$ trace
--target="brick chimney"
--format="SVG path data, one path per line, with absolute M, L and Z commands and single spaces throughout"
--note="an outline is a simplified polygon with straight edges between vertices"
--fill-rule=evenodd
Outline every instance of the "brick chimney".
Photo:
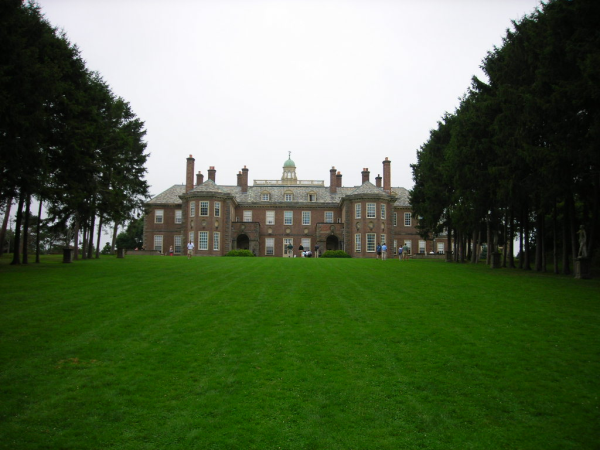
M 212 180 L 216 185 L 216 171 L 214 166 L 210 166 L 208 172 L 208 179 Z
M 204 180 L 204 177 L 202 173 L 201 175 L 201 171 L 198 171 L 196 175 L 196 186 L 198 186 L 202 184 Z
M 193 189 L 194 185 L 194 165 L 195 159 L 194 159 L 191 154 L 187 159 L 186 172 L 186 192 L 188 192 Z
M 389 193 L 391 193 L 391 161 L 387 158 L 389 157 L 385 157 L 385 159 L 383 162 L 383 188 L 384 192 Z
M 377 174 L 379 175 L 375 178 L 376 182 L 376 187 L 381 188 L 382 186 L 382 178 L 380 174 Z
M 237 185 L 238 187 L 242 186 L 242 173 L 240 170 L 237 175 Z
M 330 170 L 330 193 L 335 193 L 337 192 L 336 175 L 336 171 L 335 167 L 332 167 Z
M 340 171 L 338 171 L 336 175 L 336 186 L 337 188 L 341 188 L 342 186 L 342 175 Z
M 245 165 L 242 170 L 242 186 L 241 184 L 242 189 L 242 193 L 246 193 L 248 190 L 248 174 L 249 170 Z
M 369 181 L 370 173 L 368 169 L 369 168 L 363 168 L 363 171 L 361 172 L 362 176 L 362 184 Z

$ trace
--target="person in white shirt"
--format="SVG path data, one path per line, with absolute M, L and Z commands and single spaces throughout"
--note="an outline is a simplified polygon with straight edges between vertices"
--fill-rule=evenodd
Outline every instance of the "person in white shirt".
M 188 259 L 189 259 L 193 256 L 193 252 L 194 246 L 193 242 L 189 242 L 187 245 L 188 253 L 187 251 Z

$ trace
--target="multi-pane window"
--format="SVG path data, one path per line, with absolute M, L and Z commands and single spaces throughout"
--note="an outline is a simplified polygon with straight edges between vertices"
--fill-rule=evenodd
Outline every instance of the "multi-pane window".
M 195 207 L 196 203 L 195 201 L 191 201 L 190 204 L 190 217 L 194 217 L 195 215 Z
M 200 231 L 198 234 L 198 250 L 208 250 L 208 232 L 206 231 Z
M 221 206 L 221 202 L 215 201 L 214 204 L 214 216 L 216 217 L 220 217 Z
M 180 210 L 176 210 L 175 213 L 175 223 L 177 224 L 181 224 L 182 222 L 182 211 Z
M 207 201 L 200 201 L 200 216 L 208 216 L 209 214 L 209 202 Z
M 261 200 L 264 201 L 269 201 L 270 199 L 270 194 L 268 193 L 262 193 L 261 196 Z
M 374 233 L 367 233 L 366 236 L 366 251 L 369 252 L 375 252 L 376 250 L 376 234 Z
M 419 253 L 424 254 L 426 251 L 426 241 L 422 240 L 419 240 Z
M 316 199 L 317 197 L 315 193 L 309 193 L 308 196 L 308 201 L 311 202 L 316 202 Z
M 380 242 L 383 246 L 384 242 L 387 246 L 386 236 L 385 234 L 381 234 L 380 237 Z
M 252 222 L 252 211 L 250 210 L 246 210 L 244 211 L 243 212 L 243 221 L 246 222 Z
M 333 223 L 334 219 L 333 215 L 333 211 L 326 211 L 325 214 L 325 223 Z
M 311 212 L 309 211 L 302 211 L 302 225 L 310 225 L 311 221 Z
M 303 247 L 305 251 L 307 251 L 311 249 L 311 239 L 309 238 L 302 238 L 301 242 Z
M 177 253 L 181 253 L 182 251 L 182 237 L 181 235 L 178 235 L 174 236 L 174 252 Z
M 359 219 L 362 218 L 362 206 L 360 203 L 356 203 L 358 204 L 355 204 L 355 218 Z
M 274 238 L 266 238 L 265 241 L 265 255 L 270 256 L 274 255 Z
M 213 250 L 218 251 L 220 250 L 220 232 L 213 232 Z
M 376 204 L 374 203 L 368 203 L 366 204 L 367 218 L 375 218 L 376 216 Z
M 284 211 L 284 225 L 292 225 L 293 223 L 293 211 Z
M 404 246 L 406 246 L 408 251 L 408 254 L 411 254 L 412 252 L 412 241 L 408 240 L 404 242 Z
M 445 250 L 444 246 L 445 247 L 443 242 L 438 242 L 437 245 L 437 253 L 440 254 L 444 254 Z
M 397 214 L 395 211 L 393 214 L 393 226 L 397 226 Z
M 355 233 L 355 251 L 357 252 L 361 252 L 361 234 L 357 233 L 356 235 Z
M 157 252 L 162 252 L 163 244 L 163 236 L 161 235 L 155 235 L 154 238 L 154 250 L 159 251 Z
M 404 213 L 404 222 L 405 226 L 411 226 L 411 213 Z
M 291 193 L 285 193 L 284 195 L 284 199 L 286 202 L 290 202 L 293 201 L 293 194 Z
M 386 205 L 384 204 L 380 204 L 380 213 L 381 219 L 386 219 Z
M 163 223 L 164 219 L 164 210 L 160 209 L 161 210 L 156 209 L 158 210 L 155 210 L 155 223 Z
M 275 211 L 266 211 L 266 224 L 269 225 L 274 225 L 275 223 Z
M 190 232 L 188 238 L 188 242 L 192 242 L 193 244 L 194 240 L 194 232 Z

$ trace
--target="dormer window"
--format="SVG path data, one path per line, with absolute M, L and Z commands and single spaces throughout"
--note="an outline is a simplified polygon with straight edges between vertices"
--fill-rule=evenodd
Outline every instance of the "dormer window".
M 311 202 L 316 202 L 317 197 L 316 193 L 309 193 L 308 196 L 308 201 Z
M 292 202 L 293 200 L 293 193 L 289 192 L 286 192 L 284 195 L 284 200 L 287 202 Z
M 268 192 L 265 192 L 261 193 L 261 201 L 270 201 L 270 193 Z

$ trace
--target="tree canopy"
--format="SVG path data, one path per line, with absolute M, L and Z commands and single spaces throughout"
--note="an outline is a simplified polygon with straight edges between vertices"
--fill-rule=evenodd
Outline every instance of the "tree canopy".
M 475 77 L 455 112 L 444 116 L 417 153 L 417 163 L 412 166 L 415 185 L 409 194 L 414 213 L 422 217 L 420 226 L 423 233 L 437 232 L 442 225 L 456 231 L 459 258 L 464 256 L 467 241 L 476 242 L 486 227 L 488 246 L 494 252 L 497 242 L 510 246 L 517 234 L 522 240 L 520 265 L 526 269 L 535 258 L 535 269 L 545 270 L 548 253 L 553 254 L 555 272 L 559 266 L 568 274 L 570 257 L 578 257 L 577 231 L 581 225 L 587 231 L 587 254 L 593 256 L 597 247 L 599 189 L 600 185 L 600 22 L 600 3 L 594 0 L 550 0 L 531 14 L 513 22 L 501 45 L 488 53 L 481 66 L 488 80 L 482 80 Z
M 98 217 L 101 228 L 103 220 L 121 224 L 138 213 L 148 196 L 148 186 L 144 178 L 146 170 L 144 166 L 147 160 L 144 123 L 138 119 L 127 101 L 115 95 L 99 74 L 88 70 L 76 46 L 70 43 L 65 33 L 54 28 L 43 16 L 35 3 L 16 0 L 3 1 L 0 10 L 0 200 L 4 204 L 17 200 L 15 248 L 13 263 L 20 263 L 20 229 L 28 227 L 29 207 L 32 197 L 48 205 L 49 216 L 60 228 L 74 228 L 77 237 L 80 229 L 84 230 L 84 243 L 92 243 L 94 226 Z M 84 255 L 91 253 L 84 244 Z M 27 262 L 25 251 L 22 262 Z

